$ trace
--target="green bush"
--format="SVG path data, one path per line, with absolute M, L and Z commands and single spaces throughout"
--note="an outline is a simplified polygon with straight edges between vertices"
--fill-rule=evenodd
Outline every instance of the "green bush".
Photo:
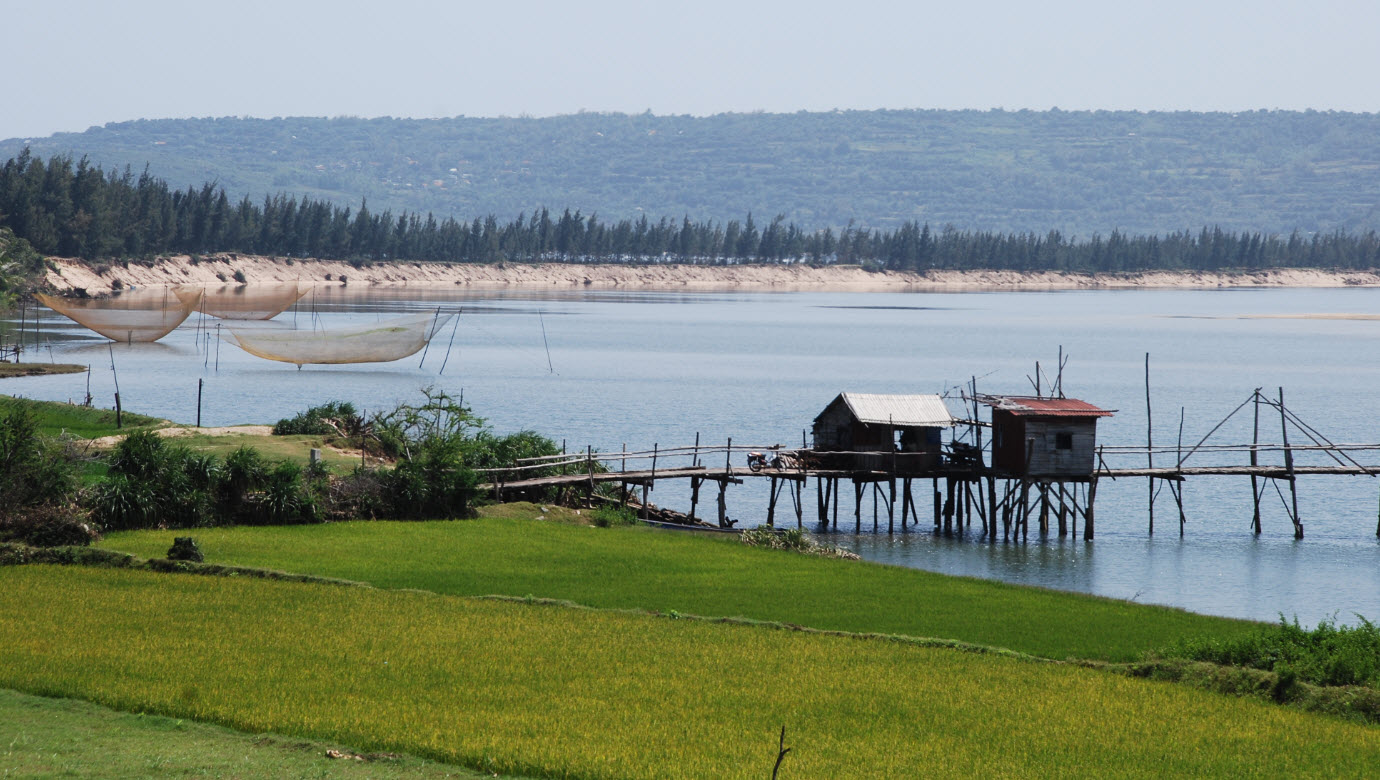
M 216 524 L 218 517 L 217 495 L 224 480 L 222 467 L 214 457 L 192 453 L 184 447 L 171 446 L 160 436 L 148 430 L 132 432 L 117 446 L 109 458 L 107 478 L 93 488 L 86 498 L 94 519 L 103 528 L 114 530 L 160 527 L 199 527 Z
M 1277 672 L 1281 688 L 1288 689 L 1297 681 L 1323 686 L 1366 686 L 1380 689 L 1380 626 L 1358 615 L 1359 625 L 1352 627 L 1336 625 L 1335 619 L 1321 621 L 1316 629 L 1303 629 L 1296 619 L 1291 622 L 1281 617 L 1280 623 L 1238 639 L 1228 640 L 1193 639 L 1184 640 L 1161 653 L 1165 656 Z
M 16 405 L 4 411 L 0 418 L 0 498 L 0 518 L 27 508 L 40 505 L 55 505 L 65 503 L 74 492 L 77 484 L 76 470 L 58 445 L 45 437 L 40 436 L 35 418 L 29 410 Z
M 618 506 L 610 507 L 597 507 L 589 513 L 592 524 L 598 527 L 629 526 L 638 524 L 638 519 L 635 512 L 630 508 Z
M 246 445 L 239 448 L 226 457 L 223 466 L 223 477 L 220 483 L 220 498 L 224 506 L 233 511 L 241 506 L 250 492 L 259 489 L 267 477 L 268 467 L 261 455 L 258 451 Z
M 67 507 L 39 506 L 29 508 L 21 513 L 15 513 L 0 522 L 0 542 L 16 542 L 36 547 L 86 546 L 100 537 L 91 526 L 85 522 L 81 514 Z
M 340 434 L 351 436 L 358 435 L 364 422 L 353 405 L 348 402 L 332 401 L 312 408 L 293 417 L 279 420 L 272 430 L 274 435 L 302 435 L 325 436 Z

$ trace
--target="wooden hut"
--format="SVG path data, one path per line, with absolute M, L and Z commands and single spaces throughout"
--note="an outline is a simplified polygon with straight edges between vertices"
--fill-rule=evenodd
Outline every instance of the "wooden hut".
M 939 396 L 931 394 L 893 395 L 854 393 L 840 393 L 813 421 L 813 448 L 823 460 L 823 467 L 862 470 L 888 470 L 892 468 L 913 473 L 935 467 L 940 463 L 942 430 L 954 425 L 954 419 Z
M 1095 469 L 1096 425 L 1099 418 L 1112 416 L 1114 410 L 1103 410 L 1079 399 L 1012 396 L 983 396 L 978 399 L 991 408 L 992 430 L 992 468 L 1018 475 L 1054 477 L 1090 477 Z

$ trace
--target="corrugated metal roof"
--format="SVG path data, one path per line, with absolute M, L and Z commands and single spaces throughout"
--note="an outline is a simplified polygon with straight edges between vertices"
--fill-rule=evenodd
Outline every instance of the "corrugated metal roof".
M 869 424 L 888 424 L 900 427 L 951 427 L 955 421 L 940 396 L 932 394 L 896 395 L 855 393 L 842 393 L 841 397 L 855 417 L 861 422 Z
M 983 403 L 1018 416 L 1106 417 L 1112 416 L 1114 410 L 1104 410 L 1082 400 L 1069 398 L 1045 398 L 1014 396 L 985 396 L 980 399 Z

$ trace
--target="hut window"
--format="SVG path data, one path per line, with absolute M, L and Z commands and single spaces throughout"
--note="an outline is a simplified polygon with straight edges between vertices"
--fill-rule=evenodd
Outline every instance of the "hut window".
M 1055 434 L 1055 448 L 1059 450 L 1073 450 L 1073 435 L 1069 432 L 1059 432 Z

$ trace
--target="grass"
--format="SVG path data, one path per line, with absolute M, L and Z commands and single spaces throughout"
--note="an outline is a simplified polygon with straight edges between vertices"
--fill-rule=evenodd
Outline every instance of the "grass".
M 0 362 L 0 379 L 6 378 L 40 375 L 78 373 L 88 371 L 88 366 L 84 365 L 70 364 L 16 363 Z
M 200 776 L 244 778 L 427 778 L 491 776 L 465 769 L 405 756 L 388 757 L 378 756 L 366 761 L 327 758 L 327 749 L 355 755 L 360 753 L 341 746 L 268 734 L 250 735 L 212 725 L 154 715 L 123 713 L 81 701 L 32 696 L 0 689 L 0 778 Z
M 121 418 L 123 428 L 116 428 L 116 414 L 114 410 L 80 406 L 61 402 L 40 401 L 0 395 L 0 413 L 6 413 L 15 405 L 23 406 L 34 414 L 40 434 L 51 436 L 57 436 L 64 433 L 83 439 L 88 439 L 127 433 L 137 429 L 163 427 L 169 424 L 166 420 L 123 411 Z
M 312 526 L 205 529 L 192 532 L 210 562 L 284 570 L 366 582 L 382 588 L 409 588 L 454 595 L 500 594 L 561 599 L 596 607 L 669 611 L 712 616 L 740 616 L 834 630 L 954 639 L 1047 657 L 1127 661 L 1186 636 L 1205 636 L 1223 640 L 1248 634 L 1261 624 L 1205 616 L 1172 609 L 861 562 L 821 559 L 742 545 L 736 540 L 636 527 L 602 528 L 528 520 L 536 511 L 531 505 L 511 505 L 499 516 L 473 521 L 414 523 L 344 523 Z M 112 533 L 100 546 L 146 557 L 162 557 L 179 531 Z
M 211 454 L 223 458 L 243 446 L 248 446 L 258 451 L 264 457 L 272 462 L 289 461 L 305 465 L 310 461 L 310 450 L 314 448 L 321 450 L 323 462 L 335 472 L 349 472 L 361 462 L 358 454 L 352 455 L 329 448 L 322 437 L 305 435 L 275 436 L 231 433 L 222 435 L 191 434 L 170 439 L 170 444 L 186 447 L 196 452 Z
M 396 751 L 498 772 L 569 777 L 761 777 L 769 775 L 783 723 L 791 751 L 782 768 L 783 778 L 943 776 L 1365 775 L 1380 761 L 1380 731 L 1370 727 L 1068 665 L 870 640 L 632 614 L 336 586 L 38 565 L 0 569 L 0 685 L 46 695 L 80 697 L 119 709 L 207 721 L 242 730 L 339 742 L 363 751 Z

